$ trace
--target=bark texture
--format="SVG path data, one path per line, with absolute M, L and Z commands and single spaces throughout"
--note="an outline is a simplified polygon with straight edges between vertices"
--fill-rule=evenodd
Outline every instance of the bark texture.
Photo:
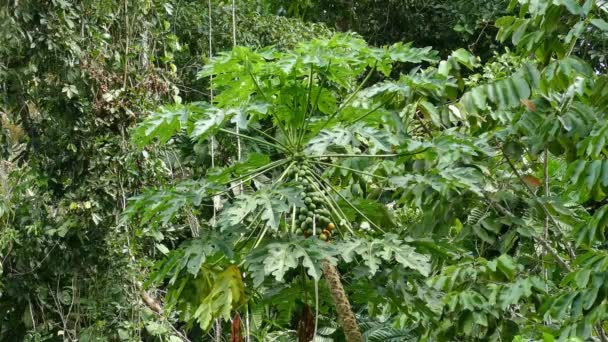
M 300 318 L 298 321 L 297 331 L 298 337 L 298 342 L 309 342 L 314 340 L 314 334 L 315 322 L 314 315 L 311 310 L 309 306 L 305 304 Z
M 340 275 L 336 267 L 326 261 L 323 264 L 323 272 L 328 283 L 331 295 L 336 307 L 339 322 L 344 331 L 347 342 L 363 342 L 363 337 L 360 331 L 354 314 L 351 307 L 347 296 L 340 279 Z
M 241 315 L 237 313 L 234 317 L 232 321 L 231 330 L 231 342 L 243 342 L 242 329 L 242 321 L 240 316 Z

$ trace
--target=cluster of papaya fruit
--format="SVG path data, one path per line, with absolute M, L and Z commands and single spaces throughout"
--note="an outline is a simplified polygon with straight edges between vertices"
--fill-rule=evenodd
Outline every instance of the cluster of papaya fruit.
M 313 174 L 314 171 L 306 164 L 300 164 L 300 168 L 293 168 L 290 173 L 293 181 L 299 183 L 298 187 L 301 190 L 300 197 L 304 203 L 304 207 L 297 207 L 295 213 L 296 233 L 302 234 L 306 237 L 312 236 L 314 232 L 320 239 L 326 241 L 330 239 L 333 231 L 336 227 L 331 218 L 331 212 L 327 209 L 326 198 L 327 198 L 319 186 L 316 187 L 312 184 L 317 181 Z

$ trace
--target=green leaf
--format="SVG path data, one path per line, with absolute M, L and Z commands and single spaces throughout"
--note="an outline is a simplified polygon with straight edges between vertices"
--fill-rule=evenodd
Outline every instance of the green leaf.
M 594 159 L 599 157 L 602 153 L 608 142 L 608 123 L 605 123 L 593 129 L 588 136 L 579 143 L 578 154 L 587 156 Z
M 237 113 L 238 111 L 234 109 L 228 110 L 228 111 L 217 108 L 208 108 L 207 110 L 203 111 L 197 113 L 196 117 L 193 118 L 194 122 L 190 130 L 189 135 L 192 139 L 203 139 L 207 137 L 215 129 L 221 126 L 224 122 L 227 116 L 232 115 Z
M 311 139 L 308 143 L 306 147 L 306 152 L 312 155 L 321 155 L 326 153 L 331 146 L 338 146 L 345 147 L 350 146 L 353 140 L 351 132 L 346 129 L 337 127 L 330 130 L 324 130 L 320 132 L 317 136 Z M 351 152 L 348 149 L 347 152 Z
M 497 259 L 498 263 L 497 262 L 498 269 L 508 278 L 506 279 L 512 280 L 515 276 L 517 269 L 517 265 L 513 259 L 513 258 L 508 255 L 504 254 Z
M 336 110 L 337 106 L 337 101 L 333 93 L 329 90 L 325 88 L 322 88 L 317 96 L 319 97 L 314 99 L 318 102 L 318 108 L 322 113 L 327 114 L 332 114 Z
M 600 160 L 595 160 L 593 161 L 587 165 L 585 183 L 588 189 L 592 189 L 595 185 L 601 173 L 602 167 L 602 161 Z
M 376 201 L 360 198 L 353 198 L 349 200 L 352 205 L 356 207 L 358 211 L 354 209 L 341 198 L 338 203 L 342 210 L 349 219 L 353 221 L 358 218 L 359 220 L 368 219 L 384 229 L 390 228 L 396 226 L 391 213 L 386 206 Z M 357 217 L 362 213 L 366 217 Z
M 438 61 L 438 53 L 430 47 L 420 48 L 413 48 L 411 43 L 405 44 L 399 42 L 392 45 L 388 48 L 388 54 L 393 61 L 402 62 L 416 63 L 420 63 L 424 61 L 430 62 L 434 62 Z
M 583 14 L 582 11 L 582 7 L 578 4 L 576 0 L 553 0 L 553 4 L 554 3 L 558 5 L 562 5 L 566 7 L 570 13 L 574 14 L 575 15 Z
M 246 301 L 243 282 L 240 271 L 237 266 L 231 265 L 217 275 L 213 282 L 210 293 L 206 294 L 197 308 L 194 314 L 200 325 L 202 330 L 207 330 L 215 318 L 222 318 L 225 320 L 229 320 L 231 316 L 231 310 L 241 305 Z
M 527 298 L 532 295 L 533 282 L 529 279 L 520 279 L 511 284 L 507 284 L 501 292 L 499 297 L 500 301 L 501 308 L 505 310 L 511 305 L 518 304 L 522 298 Z
M 420 109 L 425 115 L 428 118 L 437 126 L 441 126 L 442 124 L 440 115 L 435 106 L 431 103 L 427 101 L 420 101 L 419 103 L 419 107 Z
M 161 107 L 156 111 L 152 113 L 142 122 L 135 127 L 132 138 L 139 146 L 144 146 L 150 143 L 156 138 L 162 143 L 166 143 L 171 137 L 185 128 L 189 115 L 189 111 L 187 107 L 183 105 L 175 105 L 171 106 L 165 106 Z
M 599 29 L 603 31 L 608 32 L 608 22 L 604 21 L 606 20 L 595 18 L 597 19 L 592 19 L 591 18 L 590 23 Z
M 200 205 L 201 201 L 207 194 L 210 188 L 210 184 L 202 181 L 195 181 L 189 180 L 178 183 L 171 187 L 165 189 L 148 191 L 141 195 L 130 198 L 130 202 L 124 213 L 125 219 L 132 220 L 139 214 L 141 218 L 140 223 L 145 224 L 149 222 L 156 222 L 166 224 L 172 220 L 179 212 L 180 210 L 189 205 Z
M 527 20 L 518 20 L 516 25 L 514 25 L 516 28 L 513 33 L 512 37 L 512 41 L 513 45 L 517 46 L 520 41 L 525 33 L 528 26 L 529 20 L 525 19 Z
M 475 112 L 475 109 L 484 110 L 487 105 L 487 100 L 495 104 L 497 109 L 506 109 L 521 106 L 521 101 L 530 97 L 531 93 L 530 86 L 534 86 L 538 81 L 538 72 L 533 66 L 526 64 L 511 76 L 495 82 L 475 87 L 468 92 L 464 94 L 460 100 L 461 104 L 470 112 Z
M 591 246 L 595 243 L 605 240 L 604 234 L 608 223 L 608 206 L 604 205 L 596 211 L 590 219 L 585 220 L 585 222 L 574 229 L 574 234 L 576 238 L 576 245 L 579 246 L 583 245 L 587 246 Z
M 386 234 L 382 240 L 378 239 L 367 240 L 359 239 L 352 239 L 346 240 L 337 245 L 337 250 L 341 251 L 342 258 L 347 262 L 353 261 L 355 257 L 361 257 L 365 265 L 369 268 L 371 277 L 378 271 L 382 261 L 390 262 L 394 260 L 398 263 L 407 268 L 415 270 L 424 276 L 428 276 L 430 272 L 430 260 L 428 256 L 416 252 L 414 247 L 402 243 L 396 235 L 392 234 Z
M 457 62 L 465 66 L 469 69 L 472 70 L 476 67 L 477 67 L 479 63 L 478 63 L 476 57 L 466 50 L 461 48 L 452 52 L 451 57 L 455 59 Z
M 308 275 L 314 279 L 319 280 L 321 276 L 321 266 L 323 262 L 328 261 L 335 264 L 336 261 L 334 257 L 338 252 L 329 244 L 316 238 L 310 238 L 308 239 L 299 239 L 288 242 L 278 242 L 269 244 L 252 252 L 246 263 L 248 269 L 252 272 L 255 286 L 261 284 L 266 276 L 273 276 L 277 282 L 283 282 L 286 273 L 290 270 L 297 268 L 301 263 L 307 271 Z

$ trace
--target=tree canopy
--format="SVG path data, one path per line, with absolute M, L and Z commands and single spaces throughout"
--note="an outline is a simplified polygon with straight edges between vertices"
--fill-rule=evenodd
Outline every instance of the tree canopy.
M 17 341 L 364 341 L 608 341 L 608 262 L 606 226 L 608 222 L 608 79 L 605 60 L 608 35 L 608 3 L 601 0 L 423 1 L 172 1 L 54 1 L 21 0 L 0 6 L 0 287 L 0 340 Z

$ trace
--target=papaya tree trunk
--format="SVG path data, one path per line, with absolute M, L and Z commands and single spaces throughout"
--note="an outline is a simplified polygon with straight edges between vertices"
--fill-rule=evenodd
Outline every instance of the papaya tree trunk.
M 330 290 L 330 293 L 335 304 L 339 322 L 344 332 L 347 342 L 363 342 L 363 337 L 360 331 L 354 314 L 351 307 L 347 296 L 340 279 L 340 275 L 336 267 L 327 261 L 323 262 L 323 271 Z

